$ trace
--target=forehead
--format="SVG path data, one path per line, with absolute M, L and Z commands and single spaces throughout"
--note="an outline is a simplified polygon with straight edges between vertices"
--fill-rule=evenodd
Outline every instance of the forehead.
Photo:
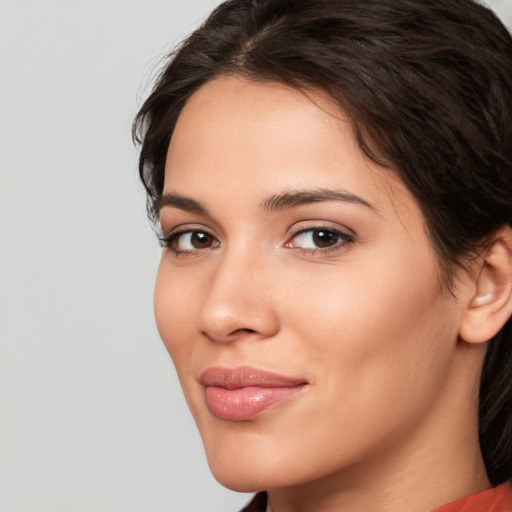
M 192 194 L 207 202 L 213 200 L 212 192 L 232 192 L 230 200 L 247 204 L 248 199 L 260 199 L 285 190 L 296 189 L 341 188 L 366 198 L 379 209 L 401 210 L 403 205 L 415 204 L 413 197 L 394 173 L 379 167 L 365 156 L 355 141 L 351 126 L 343 112 L 322 93 L 308 93 L 277 83 L 263 83 L 250 81 L 237 77 L 221 77 L 204 85 L 189 99 L 178 120 L 167 155 L 164 191 Z

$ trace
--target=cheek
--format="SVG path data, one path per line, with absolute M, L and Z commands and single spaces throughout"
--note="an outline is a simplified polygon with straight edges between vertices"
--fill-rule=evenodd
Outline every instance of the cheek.
M 200 302 L 199 291 L 202 287 L 196 288 L 190 285 L 192 281 L 182 272 L 178 271 L 167 264 L 163 256 L 156 278 L 154 297 L 154 308 L 157 327 L 161 338 L 172 360 L 186 400 L 196 421 L 201 422 L 198 407 L 202 400 L 202 395 L 197 385 L 194 381 L 194 371 L 198 366 L 198 362 L 207 349 L 204 340 L 198 339 L 197 333 L 195 329 L 194 316 Z
M 181 281 L 179 273 L 172 272 L 165 263 L 164 255 L 157 274 L 154 295 L 154 308 L 156 323 L 160 336 L 173 360 L 180 379 L 183 364 L 190 352 L 192 344 L 183 342 L 183 340 L 190 339 L 193 333 L 193 325 L 192 316 L 198 300 L 194 298 L 193 289 Z
M 303 282 L 300 286 L 290 285 L 283 295 L 294 297 L 293 304 L 288 307 L 287 321 L 294 338 L 302 342 L 296 351 L 306 353 L 308 364 L 314 373 L 322 375 L 321 385 L 325 387 L 325 397 L 357 397 L 357 403 L 353 403 L 355 411 L 363 403 L 371 403 L 377 406 L 389 407 L 393 397 L 411 398 L 418 392 L 434 397 L 436 389 L 437 376 L 447 372 L 452 351 L 457 339 L 458 323 L 457 308 L 452 298 L 438 291 L 436 265 L 429 260 L 419 265 L 412 266 L 409 261 L 396 259 L 387 272 L 383 272 L 381 266 L 364 266 L 364 272 L 352 271 L 340 272 L 328 267 L 307 283 Z

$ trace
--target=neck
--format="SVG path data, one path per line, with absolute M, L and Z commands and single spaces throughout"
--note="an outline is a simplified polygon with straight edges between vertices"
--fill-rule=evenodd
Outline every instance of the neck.
M 475 373 L 471 368 L 482 359 L 483 354 L 461 345 L 461 353 L 445 386 L 445 391 L 433 405 L 428 417 L 423 419 L 412 432 L 396 441 L 338 472 L 316 481 L 289 488 L 268 490 L 272 512 L 365 512 L 395 512 L 402 509 L 411 512 L 426 512 L 458 499 L 490 488 L 478 440 L 478 384 L 474 378 Z

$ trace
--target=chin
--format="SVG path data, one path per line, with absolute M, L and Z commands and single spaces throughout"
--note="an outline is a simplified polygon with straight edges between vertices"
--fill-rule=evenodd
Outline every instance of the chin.
M 269 449 L 270 442 L 263 448 L 258 440 L 244 437 L 237 442 L 233 440 L 229 443 L 219 443 L 212 447 L 205 443 L 205 448 L 209 467 L 215 479 L 223 486 L 234 491 L 251 493 L 261 491 L 269 488 L 293 485 L 295 476 L 289 471 L 290 461 L 286 461 L 281 450 L 280 456 L 276 456 L 276 450 Z
M 252 493 L 264 490 L 270 487 L 275 483 L 271 475 L 266 471 L 256 462 L 249 457 L 231 457 L 220 460 L 216 457 L 207 457 L 210 470 L 215 479 L 223 486 L 233 491 L 238 492 Z
M 229 489 L 238 492 L 252 493 L 273 488 L 281 488 L 299 486 L 319 477 L 322 470 L 296 448 L 292 450 L 284 443 L 280 444 L 267 436 L 253 435 L 255 436 L 241 436 L 236 442 L 232 437 L 229 443 L 219 443 L 205 447 L 209 467 L 214 477 L 220 484 Z
M 304 483 L 299 477 L 296 481 L 294 477 L 299 475 L 291 475 L 286 471 L 282 469 L 278 471 L 274 468 L 267 469 L 259 467 L 255 463 L 241 464 L 236 462 L 224 467 L 219 467 L 210 465 L 210 469 L 215 479 L 223 486 L 235 492 L 253 493 L 274 488 L 292 487 Z M 304 482 L 308 479 L 304 477 Z
M 267 489 L 271 487 L 265 479 L 260 480 L 254 477 L 255 474 L 249 475 L 245 478 L 240 475 L 236 475 L 231 472 L 227 472 L 228 474 L 223 473 L 218 473 L 212 470 L 212 473 L 215 479 L 224 487 L 234 492 L 247 493 L 256 493 Z

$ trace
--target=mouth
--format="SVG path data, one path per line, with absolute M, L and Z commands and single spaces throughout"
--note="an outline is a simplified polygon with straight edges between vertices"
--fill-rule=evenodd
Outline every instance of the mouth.
M 234 421 L 248 421 L 254 419 L 266 410 L 292 398 L 307 388 L 308 382 L 303 379 L 293 378 L 249 367 L 226 368 L 220 367 L 210 367 L 201 374 L 200 381 L 205 388 L 206 403 L 211 413 L 219 419 Z

